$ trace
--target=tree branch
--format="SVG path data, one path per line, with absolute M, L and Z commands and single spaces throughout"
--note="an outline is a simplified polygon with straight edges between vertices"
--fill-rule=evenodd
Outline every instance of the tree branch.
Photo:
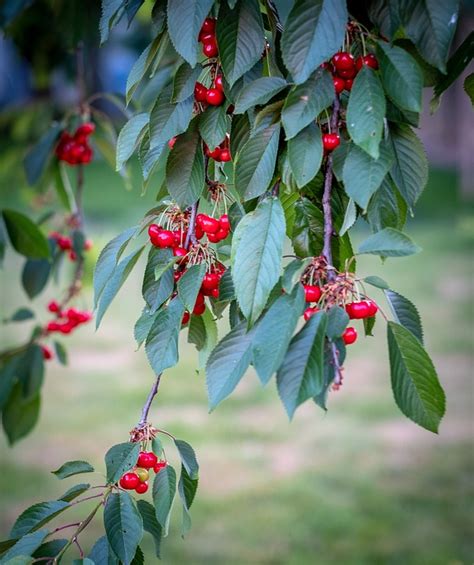
M 151 407 L 152 402 L 158 391 L 159 386 L 162 374 L 161 372 L 157 376 L 144 405 L 141 414 L 141 418 L 137 425 L 139 427 L 143 426 L 147 423 L 149 411 Z

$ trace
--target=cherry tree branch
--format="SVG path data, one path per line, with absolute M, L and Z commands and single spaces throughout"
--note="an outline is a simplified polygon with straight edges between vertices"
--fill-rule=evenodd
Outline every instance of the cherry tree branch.
M 159 373 L 157 376 L 144 405 L 142 409 L 140 421 L 138 422 L 137 427 L 143 426 L 147 423 L 149 411 L 154 398 L 157 394 L 161 379 L 162 373 Z

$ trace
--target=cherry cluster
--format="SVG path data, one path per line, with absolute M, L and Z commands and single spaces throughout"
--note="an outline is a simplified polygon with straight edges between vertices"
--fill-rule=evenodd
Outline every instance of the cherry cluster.
M 229 218 L 227 214 L 224 214 L 217 218 L 203 214 L 198 214 L 196 218 L 196 228 L 200 228 L 201 231 L 207 235 L 208 240 L 212 243 L 217 243 L 227 238 L 231 229 Z
M 148 228 L 148 233 L 151 243 L 156 247 L 164 249 L 165 248 L 171 248 L 175 257 L 184 257 L 187 253 L 186 249 L 183 246 L 187 235 L 187 231 L 180 230 L 171 230 L 162 228 L 159 224 L 151 224 Z
M 82 324 L 89 322 L 93 316 L 91 312 L 87 311 L 81 311 L 75 308 L 69 308 L 66 310 L 62 310 L 60 304 L 53 300 L 47 306 L 48 311 L 56 315 L 56 320 L 48 322 L 45 328 L 46 333 L 51 333 L 58 332 L 64 334 L 69 334 L 77 327 Z
M 95 129 L 95 125 L 89 121 L 79 126 L 73 135 L 66 131 L 63 131 L 61 135 L 55 152 L 58 159 L 71 165 L 86 164 L 91 162 L 93 155 L 93 151 L 89 144 L 89 138 Z
M 203 23 L 200 31 L 198 37 L 198 41 L 203 44 L 203 54 L 208 58 L 212 58 L 217 57 L 218 53 L 218 48 L 215 34 L 216 22 L 216 18 L 206 18 Z
M 218 106 L 222 105 L 225 99 L 224 92 L 222 75 L 218 74 L 214 80 L 214 84 L 211 88 L 207 88 L 204 84 L 197 82 L 195 84 L 194 91 L 194 95 L 196 102 L 202 103 L 206 103 L 213 106 Z
M 229 145 L 230 137 L 227 135 L 223 142 L 217 147 L 211 151 L 208 146 L 204 144 L 205 154 L 210 158 L 218 162 L 227 162 L 232 160 Z
M 364 56 L 359 56 L 356 60 L 350 52 L 342 51 L 335 54 L 332 58 L 330 63 L 324 63 L 323 67 L 327 69 L 332 73 L 334 86 L 337 94 L 341 94 L 344 90 L 349 91 L 352 89 L 353 82 L 359 70 L 364 66 L 368 66 L 376 70 L 378 69 L 378 62 L 374 54 L 370 53 Z
M 159 460 L 157 456 L 152 452 L 141 451 L 139 455 L 136 465 L 133 470 L 126 473 L 121 477 L 119 483 L 120 487 L 126 490 L 135 490 L 138 494 L 142 494 L 146 493 L 149 487 L 148 482 L 151 468 L 155 473 L 159 473 L 167 464 L 166 460 Z
M 54 240 L 61 251 L 69 251 L 68 255 L 71 261 L 77 260 L 77 255 L 73 248 L 73 243 L 71 238 L 63 235 L 58 232 L 50 232 L 49 238 Z M 83 251 L 89 251 L 93 246 L 93 242 L 87 238 L 84 243 Z

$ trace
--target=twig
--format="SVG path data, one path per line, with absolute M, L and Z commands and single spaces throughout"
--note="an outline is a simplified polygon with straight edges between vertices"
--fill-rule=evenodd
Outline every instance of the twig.
M 158 391 L 159 386 L 162 374 L 161 372 L 157 377 L 152 387 L 144 405 L 141 414 L 141 418 L 137 425 L 137 427 L 143 426 L 147 423 L 149 411 L 154 398 Z
M 333 281 L 335 274 L 332 265 L 331 241 L 333 234 L 333 224 L 331 206 L 331 197 L 333 178 L 333 166 L 332 155 L 329 154 L 326 161 L 326 167 L 324 183 L 324 191 L 322 200 L 324 220 L 324 238 L 323 253 L 328 263 L 328 279 Z M 339 117 L 339 108 L 340 106 L 339 99 L 336 95 L 333 106 L 333 110 L 330 122 L 331 131 L 337 132 L 338 121 Z
M 185 243 L 185 249 L 188 249 L 190 242 L 196 245 L 197 239 L 195 233 L 195 228 L 197 211 L 199 203 L 199 200 L 193 204 L 191 208 L 191 214 L 187 233 Z
M 84 557 L 84 553 L 81 547 L 77 538 L 76 536 L 73 540 L 73 541 L 77 547 L 79 551 L 81 559 L 82 558 Z
M 334 368 L 335 368 L 335 372 L 334 383 L 337 384 L 341 384 L 343 375 L 342 374 L 342 368 L 339 362 L 339 356 L 337 348 L 335 344 L 336 343 L 331 342 L 331 345 L 330 343 L 332 353 Z
M 92 495 L 81 499 L 79 499 L 70 503 L 71 506 L 74 505 L 84 502 L 89 500 L 98 498 L 103 496 L 104 494 L 105 493 L 100 493 L 96 495 Z

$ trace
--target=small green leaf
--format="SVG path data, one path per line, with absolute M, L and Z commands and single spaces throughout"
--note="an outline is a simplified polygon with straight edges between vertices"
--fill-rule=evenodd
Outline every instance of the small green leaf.
M 472 105 L 474 106 L 474 73 L 472 73 L 466 77 L 464 81 L 464 85 L 463 86 L 466 93 L 470 99 Z
M 246 215 L 240 222 L 235 230 L 232 245 L 231 268 L 237 298 L 242 312 L 251 325 L 256 321 L 264 309 L 272 288 L 278 281 L 281 271 L 281 262 L 285 232 L 285 223 L 284 216 L 280 201 L 274 197 L 260 201 L 255 210 Z
M 164 530 L 164 535 L 167 536 L 171 508 L 176 490 L 176 473 L 173 467 L 168 464 L 156 474 L 153 484 L 153 500 L 155 507 L 155 514 L 158 522 Z
M 152 504 L 144 500 L 137 500 L 137 507 L 142 517 L 143 523 L 143 527 L 146 532 L 150 533 L 153 538 L 155 546 L 155 555 L 160 558 L 162 532 L 162 528 L 156 519 L 155 510 Z
M 98 539 L 92 548 L 89 557 L 97 565 L 120 565 L 119 559 L 117 557 L 114 553 L 105 535 Z
M 48 241 L 36 224 L 25 215 L 10 209 L 4 209 L 2 212 L 4 222 L 11 243 L 15 250 L 26 257 L 34 259 L 48 259 L 50 256 L 50 249 Z
M 377 276 L 368 276 L 363 279 L 363 281 L 377 288 L 384 289 L 389 289 L 389 287 L 388 283 L 381 278 Z
M 230 125 L 230 121 L 227 115 L 225 104 L 215 107 L 210 106 L 199 116 L 199 131 L 203 140 L 207 144 L 208 148 L 212 150 L 219 146 L 224 140 Z
M 23 288 L 27 294 L 28 298 L 32 299 L 39 295 L 43 290 L 48 282 L 52 268 L 52 263 L 46 259 L 27 259 L 23 267 L 21 280 Z
M 28 398 L 23 398 L 22 387 L 18 382 L 13 388 L 9 397 L 3 409 L 2 418 L 3 427 L 10 445 L 14 444 L 20 439 L 27 435 L 34 427 L 38 420 L 41 402 L 39 394 Z
M 310 263 L 312 258 L 307 258 L 303 260 L 297 259 L 292 260 L 284 269 L 283 275 L 281 280 L 282 288 L 287 294 L 290 294 L 293 290 L 295 286 L 300 280 L 300 278 L 303 272 Z
M 347 110 L 347 129 L 353 141 L 373 158 L 378 160 L 379 154 L 379 146 L 382 136 L 383 127 L 386 107 L 384 91 L 376 72 L 368 66 L 363 66 L 356 77 L 350 95 Z
M 278 77 L 261 77 L 244 86 L 237 96 L 235 103 L 234 114 L 242 114 L 251 108 L 258 105 L 262 105 L 266 103 L 274 96 L 284 89 L 288 84 L 285 79 Z
M 306 400 L 319 394 L 322 390 L 324 382 L 323 357 L 327 319 L 324 312 L 318 312 L 310 318 L 292 340 L 282 364 L 277 372 L 277 383 L 279 395 L 285 407 L 289 417 L 292 418 L 297 407 Z
M 57 556 L 67 543 L 69 541 L 66 539 L 54 539 L 44 543 L 33 553 L 33 557 L 37 559 L 43 557 L 53 557 Z
M 373 254 L 385 257 L 398 257 L 412 255 L 420 252 L 421 248 L 411 240 L 408 236 L 401 232 L 392 228 L 387 228 L 370 236 L 360 244 L 358 254 Z
M 343 221 L 342 225 L 339 231 L 339 235 L 342 236 L 353 226 L 357 219 L 357 209 L 354 201 L 351 197 L 348 202 Z
M 62 124 L 58 123 L 54 123 L 35 145 L 29 151 L 24 160 L 24 165 L 27 179 L 29 184 L 32 185 L 36 184 L 40 179 L 50 159 L 59 134 L 62 128 Z
M 172 86 L 170 85 L 161 92 L 152 109 L 150 115 L 150 150 L 167 143 L 172 138 L 186 131 L 192 118 L 192 113 L 194 97 L 191 96 L 181 102 L 174 104 L 170 102 L 172 94 Z
M 437 433 L 440 421 L 445 412 L 445 394 L 439 382 L 433 363 L 417 338 L 406 328 L 394 322 L 388 322 L 387 331 L 390 361 L 392 388 L 397 405 L 405 415 L 416 423 L 430 431 Z
M 142 283 L 142 295 L 149 309 L 148 313 L 152 314 L 157 311 L 172 294 L 174 286 L 173 271 L 172 267 L 175 262 L 170 249 L 160 249 L 153 246 L 150 249 Z
M 138 511 L 135 502 L 128 492 L 120 491 L 119 492 L 110 494 L 107 499 L 104 510 L 104 523 L 106 535 L 109 543 L 113 551 L 122 562 L 126 565 L 130 565 L 135 555 L 139 543 L 143 534 L 143 523 L 141 515 Z
M 113 484 L 118 482 L 122 475 L 129 470 L 136 464 L 140 450 L 140 443 L 125 442 L 123 443 L 117 444 L 110 448 L 105 455 L 106 470 L 107 484 Z
M 182 440 L 176 439 L 175 438 L 174 442 L 179 453 L 181 460 L 182 464 L 185 468 L 191 479 L 196 479 L 199 471 L 199 467 L 194 450 L 190 444 Z
M 174 103 L 182 102 L 194 94 L 194 90 L 195 84 L 198 79 L 202 69 L 199 65 L 193 68 L 187 63 L 183 62 L 176 72 L 173 84 L 173 92 L 171 100 Z
M 68 361 L 67 351 L 66 350 L 64 346 L 64 345 L 57 341 L 54 341 L 54 345 L 56 356 L 59 362 L 63 365 L 67 365 Z
M 188 311 L 192 312 L 195 305 L 196 301 L 207 267 L 205 263 L 190 266 L 179 280 L 177 284 L 178 295 L 179 295 L 185 306 Z
M 116 147 L 116 171 L 119 171 L 134 152 L 138 144 L 141 135 L 149 121 L 149 115 L 146 111 L 135 115 L 124 125 L 119 134 Z
M 78 474 L 94 472 L 94 468 L 88 462 L 80 460 L 65 462 L 61 467 L 56 470 L 51 472 L 59 479 L 64 479 Z
M 57 500 L 59 501 L 52 501 L 39 503 L 35 504 L 22 512 L 15 522 L 10 533 L 11 538 L 20 538 L 31 532 L 40 528 L 45 524 L 54 518 L 60 513 L 70 506 L 68 502 Z
M 423 330 L 420 316 L 416 307 L 412 302 L 400 294 L 390 289 L 385 289 L 385 295 L 397 323 L 403 326 L 407 329 L 423 344 Z
M 101 16 L 99 24 L 100 38 L 100 43 L 103 44 L 108 39 L 110 30 L 119 23 L 124 13 L 125 3 L 123 0 L 103 0 L 101 4 L 102 9 L 101 12 Z
M 340 337 L 343 333 L 348 324 L 349 320 L 349 316 L 343 308 L 336 306 L 334 306 L 327 311 L 327 323 L 326 334 L 328 338 L 332 341 Z
M 9 321 L 16 322 L 23 321 L 31 319 L 33 319 L 35 316 L 34 312 L 28 308 L 18 308 L 14 313 L 9 319 Z
M 144 50 L 136 61 L 131 69 L 127 79 L 126 90 L 126 102 L 129 103 L 132 98 L 135 91 L 155 58 L 159 49 L 162 50 L 168 43 L 168 34 L 161 34 L 156 37 L 153 40 Z
M 183 538 L 185 534 L 187 534 L 191 527 L 191 519 L 189 509 L 194 499 L 198 485 L 198 478 L 192 478 L 188 473 L 184 465 L 182 465 L 180 478 L 178 484 L 178 491 L 183 507 L 183 514 L 181 531 Z
M 28 556 L 35 552 L 49 533 L 48 530 L 41 530 L 28 534 L 17 540 L 15 542 L 9 549 L 0 559 L 0 564 L 5 565 L 15 558 L 21 556 Z
M 73 486 L 66 491 L 62 496 L 57 499 L 61 501 L 69 502 L 76 498 L 85 492 L 89 489 L 91 485 L 87 483 L 82 483 Z
M 309 125 L 288 141 L 288 155 L 290 166 L 298 187 L 301 188 L 310 182 L 316 175 L 320 168 L 323 155 L 323 149 L 320 129 L 313 123 Z

